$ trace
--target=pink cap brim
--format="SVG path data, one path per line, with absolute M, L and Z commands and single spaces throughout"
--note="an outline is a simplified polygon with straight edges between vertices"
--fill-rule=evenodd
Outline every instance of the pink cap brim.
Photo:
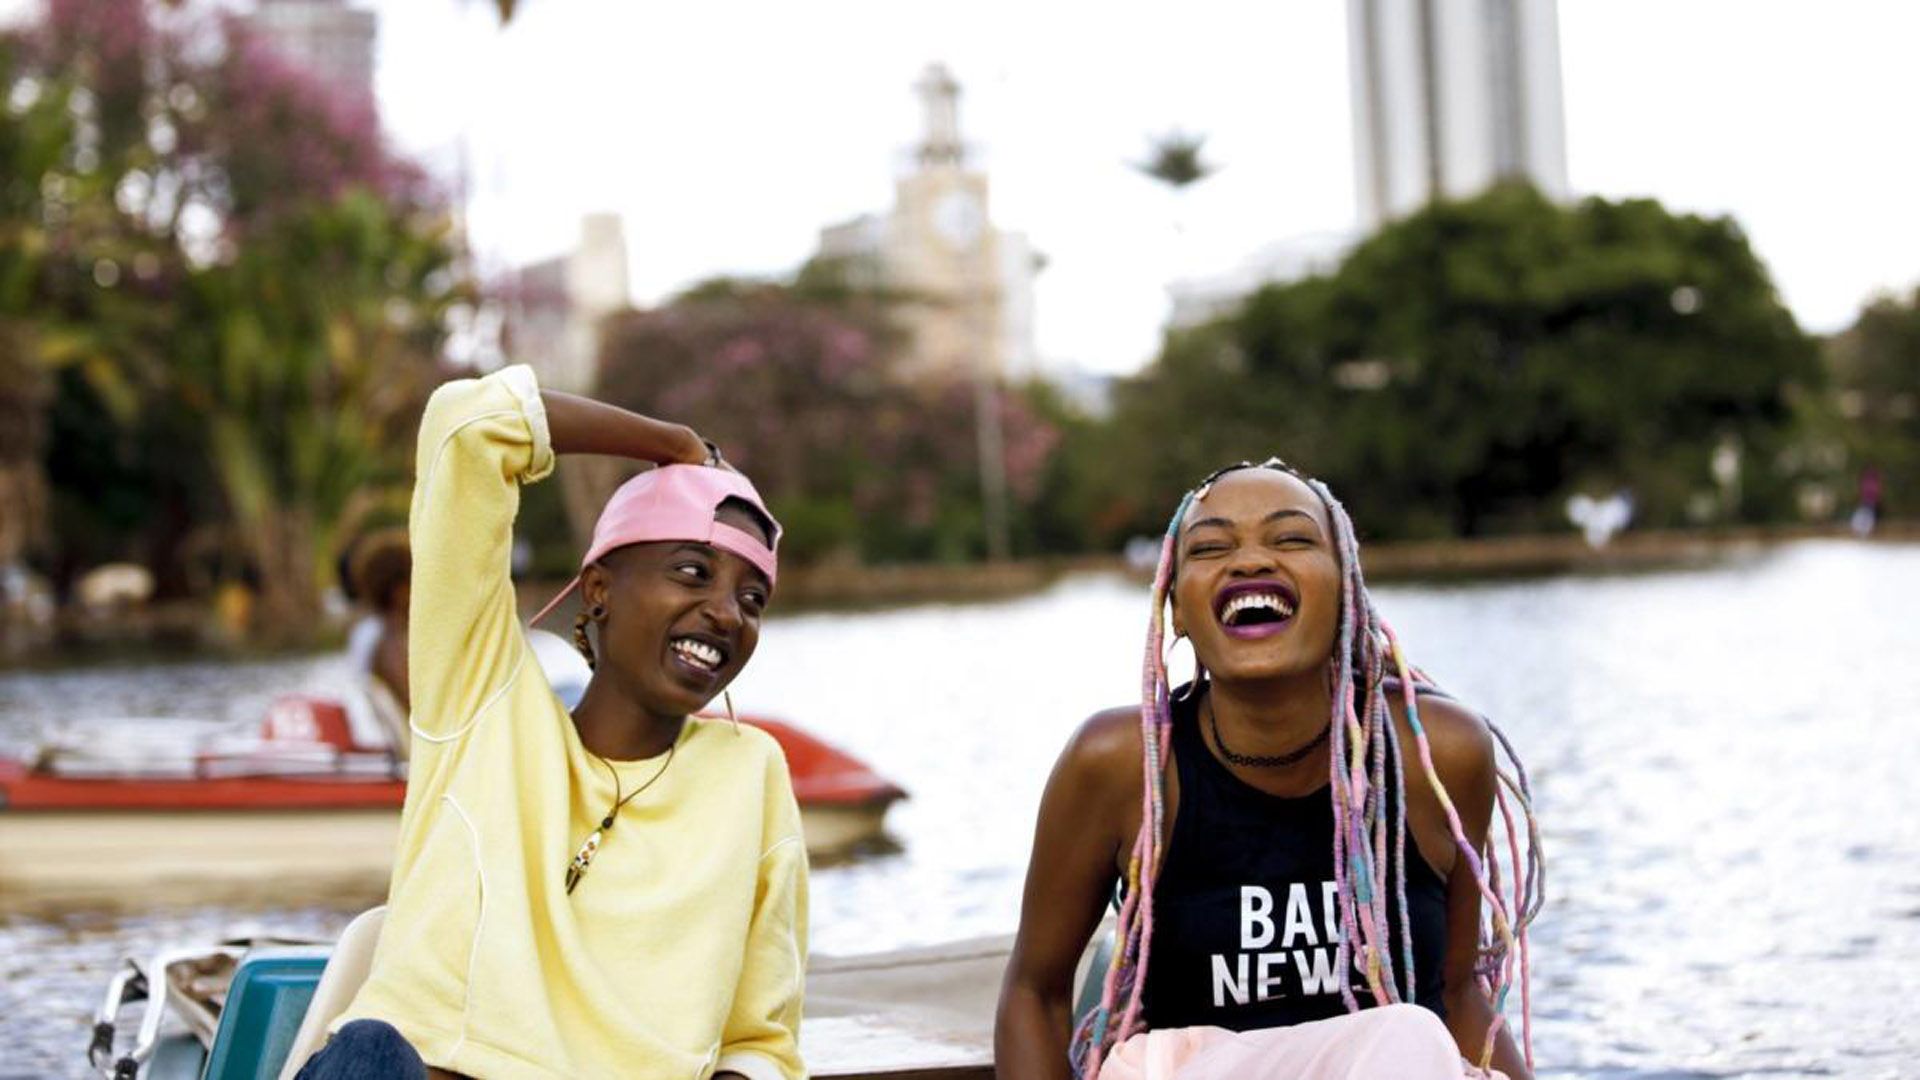
M 707 543 L 741 557 L 761 571 L 772 585 L 777 575 L 777 558 L 774 547 L 762 542 L 757 536 L 717 520 L 718 507 L 729 499 L 738 499 L 756 508 L 771 525 L 775 546 L 782 531 L 750 482 L 739 473 L 696 465 L 665 465 L 634 477 L 615 492 L 596 523 L 593 541 L 581 564 L 583 570 L 614 549 L 636 543 L 684 541 Z M 581 584 L 578 574 L 530 620 L 538 624 Z

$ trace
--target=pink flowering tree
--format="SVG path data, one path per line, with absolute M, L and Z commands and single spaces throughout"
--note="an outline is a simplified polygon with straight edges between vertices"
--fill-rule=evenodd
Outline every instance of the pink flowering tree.
M 660 308 L 617 315 L 603 329 L 598 392 L 609 401 L 692 424 L 720 444 L 734 463 L 752 477 L 787 525 L 787 549 L 795 558 L 873 561 L 972 558 L 982 551 L 973 392 L 968 386 L 911 384 L 896 377 L 899 340 L 887 327 L 883 300 L 855 297 L 823 298 L 782 285 L 719 282 L 703 286 Z M 1016 503 L 1033 499 L 1059 434 L 1014 394 L 1002 399 L 1010 489 Z
M 55 519 L 81 547 L 102 532 L 121 538 L 96 553 L 166 564 L 209 549 L 258 583 L 262 631 L 293 636 L 309 633 L 337 535 L 377 507 L 403 502 L 410 423 L 437 378 L 445 317 L 467 292 L 455 268 L 456 241 L 445 206 L 423 172 L 384 145 L 371 102 L 337 94 L 282 59 L 235 20 L 188 4 L 162 6 L 137 0 L 49 0 L 38 19 L 0 44 L 7 94 L 0 135 L 10 185 L 0 268 L 16 271 L 0 285 L 0 315 L 25 326 L 23 354 L 60 397 L 48 460 L 62 463 L 61 433 L 114 431 L 131 458 L 90 477 L 55 469 Z M 103 483 L 147 493 L 122 500 L 138 523 L 100 521 L 77 488 Z M 166 474 L 218 492 L 212 501 L 142 471 L 147 449 L 170 458 Z M 171 536 L 155 536 L 147 520 L 171 522 Z

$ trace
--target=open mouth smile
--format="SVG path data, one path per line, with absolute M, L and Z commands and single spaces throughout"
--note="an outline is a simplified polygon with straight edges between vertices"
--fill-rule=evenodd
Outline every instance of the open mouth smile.
M 1298 609 L 1298 595 L 1283 583 L 1271 580 L 1238 582 L 1221 590 L 1215 600 L 1214 609 L 1216 618 L 1229 636 L 1246 639 L 1260 638 L 1279 633 L 1290 625 Z
M 713 680 L 725 665 L 730 654 L 729 648 L 725 642 L 703 635 L 681 635 L 670 639 L 668 643 L 669 652 L 680 667 L 705 681 Z

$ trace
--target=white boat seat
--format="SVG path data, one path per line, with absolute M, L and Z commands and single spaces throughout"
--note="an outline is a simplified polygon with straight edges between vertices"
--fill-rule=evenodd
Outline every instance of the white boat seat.
M 279 1080 L 291 1080 L 310 1057 L 322 1047 L 328 1038 L 328 1028 L 345 1010 L 367 977 L 386 912 L 385 904 L 368 910 L 355 917 L 342 932 L 318 984 L 279 1076 Z
M 808 970 L 809 1013 L 801 1036 L 802 1051 L 816 1080 L 991 1080 L 993 1073 L 990 1017 L 1011 942 L 1010 936 L 862 957 L 813 959 Z M 327 1029 L 342 1014 L 366 978 L 387 910 L 383 905 L 360 914 L 345 927 L 317 987 L 277 1080 L 290 1080 L 327 1039 Z M 1095 943 L 1110 937 L 1110 923 L 1102 926 Z

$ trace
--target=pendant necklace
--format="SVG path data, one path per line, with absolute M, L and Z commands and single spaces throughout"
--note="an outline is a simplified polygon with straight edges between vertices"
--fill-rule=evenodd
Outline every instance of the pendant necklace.
M 585 874 L 603 841 L 605 832 L 610 831 L 619 812 L 627 803 L 645 791 L 660 779 L 671 763 L 679 741 L 677 737 L 667 752 L 666 759 L 657 771 L 635 791 L 622 796 L 619 772 L 610 762 L 589 750 L 588 754 L 605 766 L 613 776 L 615 789 L 615 801 L 601 821 L 599 827 L 588 835 L 568 865 L 564 876 L 565 892 L 570 895 Z

